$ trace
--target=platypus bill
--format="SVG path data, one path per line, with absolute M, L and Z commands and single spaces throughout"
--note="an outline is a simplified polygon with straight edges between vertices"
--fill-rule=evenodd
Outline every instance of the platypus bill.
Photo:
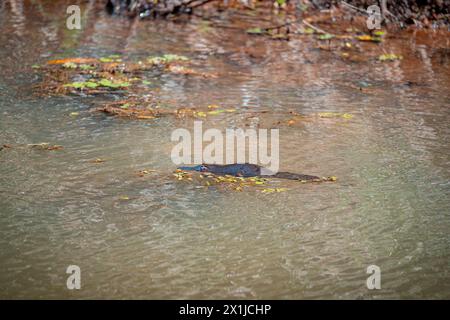
M 204 164 L 195 166 L 191 166 L 179 167 L 178 169 L 186 171 L 209 172 L 218 175 L 228 175 L 240 177 L 264 177 L 279 178 L 293 180 L 321 180 L 319 177 L 310 175 L 298 174 L 287 172 L 282 172 L 272 173 L 267 169 L 258 165 L 245 163 L 246 164 L 230 164 L 226 165 Z

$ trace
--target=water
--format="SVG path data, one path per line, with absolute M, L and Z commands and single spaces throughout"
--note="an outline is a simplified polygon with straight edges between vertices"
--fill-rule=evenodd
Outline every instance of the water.
M 399 33 L 385 45 L 361 44 L 363 61 L 351 63 L 330 52 L 314 48 L 315 42 L 305 35 L 287 42 L 246 35 L 243 30 L 257 21 L 255 17 L 223 13 L 218 24 L 235 26 L 239 29 L 216 28 L 197 18 L 190 22 L 135 22 L 107 15 L 93 4 L 83 5 L 83 30 L 69 32 L 65 27 L 65 7 L 58 1 L 4 1 L 0 6 L 0 142 L 16 147 L 0 151 L 0 298 L 283 298 L 288 299 L 317 298 L 450 298 L 450 205 L 449 114 L 450 93 L 449 34 Z M 289 191 L 270 195 L 254 191 L 236 192 L 202 188 L 197 184 L 181 182 L 172 178 L 170 132 L 179 127 L 192 128 L 192 121 L 166 118 L 152 121 L 137 121 L 113 118 L 90 112 L 94 103 L 115 97 L 39 97 L 33 94 L 38 77 L 29 67 L 57 56 L 99 56 L 117 53 L 133 58 L 170 52 L 191 57 L 197 70 L 218 73 L 218 79 L 165 75 L 155 80 L 159 99 L 175 106 L 205 106 L 213 104 L 247 110 L 296 111 L 307 115 L 319 112 L 353 113 L 351 121 L 315 120 L 280 128 L 280 154 L 282 171 L 338 177 L 337 183 L 310 184 L 282 183 Z M 82 270 L 82 289 L 74 292 L 66 289 L 66 268 L 73 263 Z M 381 64 L 364 57 L 371 50 L 382 53 L 383 49 L 404 55 L 402 62 Z M 366 286 L 366 269 L 370 264 L 381 267 L 382 290 L 369 291 Z M 242 123 L 241 112 L 214 118 L 207 125 L 222 130 Z M 42 141 L 65 146 L 63 151 L 42 151 L 16 146 Z M 136 173 L 143 169 L 153 169 L 157 172 L 140 178 Z M 360 80 L 372 85 L 366 91 L 357 89 Z M 107 161 L 100 164 L 90 162 L 98 157 Z

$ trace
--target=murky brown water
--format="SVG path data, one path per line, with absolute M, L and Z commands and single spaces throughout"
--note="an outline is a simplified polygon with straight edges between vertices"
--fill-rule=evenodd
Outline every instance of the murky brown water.
M 295 37 L 288 42 L 244 34 L 245 27 L 256 24 L 258 17 L 222 14 L 220 24 L 239 25 L 241 29 L 215 28 L 198 19 L 187 23 L 133 21 L 109 16 L 90 5 L 83 5 L 83 30 L 66 30 L 64 1 L 2 1 L 0 9 L 0 143 L 19 144 L 46 142 L 65 146 L 64 151 L 42 152 L 17 148 L 0 151 L 0 281 L 2 298 L 431 298 L 450 298 L 450 145 L 450 72 L 448 35 L 402 33 L 382 45 L 362 44 L 362 61 L 352 63 L 327 51 L 316 49 L 311 36 Z M 169 52 L 189 56 L 199 71 L 219 73 L 217 80 L 166 74 L 154 81 L 161 99 L 182 106 L 205 106 L 213 104 L 241 109 L 269 109 L 309 114 L 317 112 L 345 112 L 355 115 L 350 121 L 314 121 L 280 129 L 281 170 L 325 176 L 334 175 L 340 179 L 335 183 L 313 184 L 286 183 L 290 189 L 284 193 L 228 192 L 175 181 L 171 175 L 175 167 L 170 160 L 170 132 L 179 127 L 190 127 L 192 123 L 166 118 L 153 121 L 130 121 L 88 113 L 97 97 L 74 97 L 35 98 L 32 87 L 38 79 L 29 66 L 60 56 L 102 56 L 115 53 L 135 58 Z M 66 290 L 66 268 L 73 263 L 82 269 L 82 290 Z M 381 64 L 365 58 L 364 51 L 381 53 L 392 50 L 406 57 L 400 62 Z M 382 290 L 369 291 L 366 286 L 366 267 L 378 264 L 382 273 Z M 240 118 L 240 112 L 212 119 L 209 125 L 221 129 L 232 126 Z M 156 174 L 141 179 L 134 173 L 145 168 L 158 170 Z M 91 164 L 96 157 L 108 160 L 102 164 Z M 361 82 L 371 85 L 367 90 L 357 90 Z M 126 194 L 130 201 L 119 200 Z

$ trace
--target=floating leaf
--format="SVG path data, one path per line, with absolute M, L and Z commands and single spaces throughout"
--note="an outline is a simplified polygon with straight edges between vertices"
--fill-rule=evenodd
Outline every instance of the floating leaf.
M 378 61 L 390 61 L 401 60 L 403 57 L 401 55 L 391 54 L 382 54 L 384 55 L 380 55 L 378 59 L 380 60 Z
M 327 34 L 321 34 L 323 35 L 319 35 L 318 38 L 320 40 L 329 40 L 335 37 L 333 36 L 335 35 Z
M 212 110 L 214 111 L 209 111 L 208 114 L 212 115 L 216 115 L 226 112 L 226 110 Z
M 44 143 L 32 144 L 28 144 L 27 146 L 34 148 L 38 148 L 44 150 L 59 150 L 63 149 L 63 146 L 57 145 L 50 145 L 49 143 L 43 142 Z
M 72 112 L 71 111 L 70 116 L 78 116 L 79 114 L 79 112 Z
M 255 28 L 250 28 L 246 30 L 246 33 L 251 34 L 260 34 L 264 33 L 263 29 L 262 29 L 258 27 L 253 27 Z
M 135 118 L 140 119 L 152 119 L 156 118 L 155 116 L 147 115 L 139 115 Z
M 183 66 L 170 65 L 168 69 L 169 71 L 173 73 L 187 75 L 191 74 L 195 74 L 196 73 L 193 69 L 187 68 Z
M 190 59 L 186 57 L 174 54 L 165 54 L 162 56 L 156 56 L 150 57 L 146 60 L 151 64 L 157 65 L 162 64 L 167 64 L 176 61 L 187 61 Z
M 148 63 L 155 65 L 158 65 L 164 63 L 164 61 L 162 57 L 150 57 L 147 59 Z
M 114 59 L 103 57 L 99 59 L 101 61 L 99 62 L 105 63 L 114 62 Z
M 86 64 L 82 64 L 79 66 L 81 70 L 90 70 L 94 69 L 94 67 L 90 65 Z
M 355 37 L 360 41 L 364 41 L 377 42 L 381 42 L 382 40 L 382 38 L 380 37 L 374 37 L 370 35 L 363 35 Z
M 311 28 L 307 27 L 309 28 L 304 29 L 303 32 L 305 34 L 314 34 L 315 32 L 315 30 Z
M 156 172 L 156 170 L 155 170 L 143 169 L 145 170 L 141 170 L 138 172 L 138 176 L 141 177 L 142 177 L 149 174 Z
M 94 163 L 98 163 L 96 164 L 100 163 L 104 163 L 106 160 L 100 158 L 96 158 L 96 159 L 89 162 Z
M 190 59 L 184 56 L 173 54 L 164 54 L 162 58 L 167 62 L 178 61 L 187 61 Z
M 322 112 L 318 113 L 318 115 L 320 118 L 332 118 L 341 117 L 346 119 L 350 119 L 353 118 L 353 115 L 347 113 L 341 114 L 343 113 L 329 112 Z
M 86 83 L 85 81 L 85 86 L 89 88 L 94 88 L 98 87 L 98 84 L 93 81 L 87 81 Z
M 97 62 L 97 60 L 92 58 L 65 58 L 67 59 L 63 59 L 51 60 L 47 62 L 47 63 L 51 65 L 60 64 L 64 64 L 70 62 L 77 64 L 86 64 L 93 63 Z
M 289 190 L 286 188 L 266 188 L 268 189 L 264 189 L 263 188 L 262 193 L 270 193 L 279 192 L 283 192 Z
M 64 149 L 64 147 L 60 145 L 52 145 L 54 146 L 49 146 L 46 148 L 44 149 L 52 151 L 55 150 L 60 150 Z
M 67 62 L 62 65 L 64 68 L 71 69 L 75 69 L 77 68 L 77 64 L 76 64 L 72 62 Z
M 78 89 L 81 89 L 85 87 L 85 82 L 74 82 L 69 84 L 65 84 L 62 86 L 66 87 L 70 87 Z
M 128 87 L 130 84 L 127 82 L 112 82 L 111 80 L 105 79 L 101 79 L 98 83 L 100 86 L 112 88 Z
M 378 30 L 374 32 L 374 35 L 378 36 L 382 36 L 386 34 L 386 31 L 382 30 Z
M 345 113 L 341 116 L 346 119 L 350 119 L 353 118 L 353 115 L 346 113 Z

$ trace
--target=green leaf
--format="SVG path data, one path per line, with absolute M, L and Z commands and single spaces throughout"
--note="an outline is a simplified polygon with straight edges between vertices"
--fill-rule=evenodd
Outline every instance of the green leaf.
M 319 38 L 317 39 L 322 40 L 329 40 L 335 37 L 333 36 L 335 35 L 327 34 L 323 34 L 317 37 Z
M 79 66 L 81 70 L 90 70 L 94 69 L 94 67 L 90 65 L 84 64 L 82 64 Z
M 162 58 L 167 62 L 178 61 L 188 61 L 189 59 L 187 57 L 174 54 L 164 54 Z
M 71 62 L 67 62 L 63 64 L 63 67 L 69 69 L 73 69 L 77 68 L 77 65 L 75 63 Z
M 401 60 L 403 57 L 400 55 L 398 55 L 390 53 L 391 54 L 384 54 L 379 56 L 379 61 L 390 61 Z
M 255 28 L 250 28 L 245 31 L 249 34 L 262 34 L 263 32 L 263 30 L 262 29 L 258 27 L 253 27 Z
M 85 83 L 85 86 L 89 88 L 97 88 L 98 86 L 98 84 L 93 81 L 89 81 Z
M 64 87 L 70 87 L 78 89 L 81 89 L 85 87 L 85 83 L 83 82 L 72 82 L 74 83 L 66 84 L 65 83 Z
M 101 61 L 99 62 L 106 63 L 113 62 L 114 60 L 110 58 L 107 58 L 103 57 L 99 59 Z
M 226 110 L 212 110 L 214 111 L 209 111 L 208 114 L 213 115 L 221 114 L 222 113 L 226 112 Z
M 130 84 L 131 83 L 125 82 L 113 82 L 107 79 L 101 79 L 98 83 L 100 86 L 112 88 L 128 87 Z

